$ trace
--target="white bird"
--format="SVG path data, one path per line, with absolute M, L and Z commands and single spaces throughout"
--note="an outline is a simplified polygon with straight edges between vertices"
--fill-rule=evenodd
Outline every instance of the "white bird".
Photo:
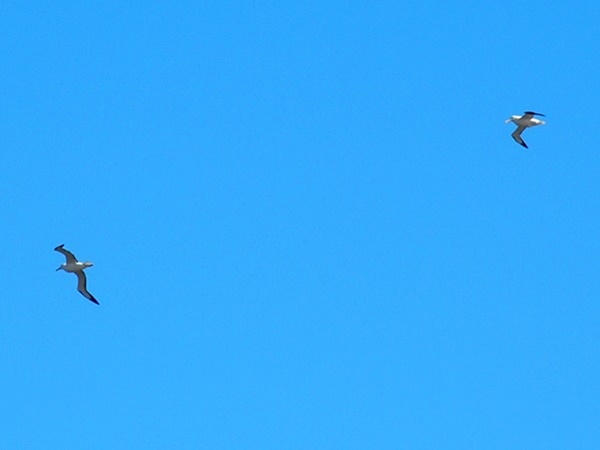
M 75 273 L 78 279 L 78 283 L 77 290 L 87 299 L 99 305 L 99 303 L 87 289 L 86 284 L 86 277 L 83 270 L 94 265 L 90 262 L 79 262 L 73 254 L 64 248 L 64 244 L 62 244 L 53 249 L 65 255 L 66 259 L 66 263 L 57 268 L 56 271 L 61 270 L 72 273 Z
M 529 148 L 525 142 L 521 137 L 521 133 L 527 128 L 542 125 L 543 125 L 547 122 L 534 118 L 534 116 L 545 116 L 544 114 L 528 111 L 526 111 L 523 116 L 514 115 L 504 122 L 507 123 L 514 122 L 518 127 L 511 135 L 515 141 L 524 147 Z

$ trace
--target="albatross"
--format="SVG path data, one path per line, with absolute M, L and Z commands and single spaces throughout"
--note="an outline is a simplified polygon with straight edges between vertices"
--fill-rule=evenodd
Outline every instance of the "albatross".
M 521 133 L 527 128 L 545 124 L 546 122 L 535 118 L 534 116 L 541 116 L 545 117 L 545 115 L 543 114 L 530 111 L 526 111 L 523 116 L 514 115 L 504 122 L 507 123 L 513 122 L 517 124 L 517 128 L 511 135 L 515 141 L 524 147 L 529 148 L 525 142 L 521 137 Z
M 78 279 L 78 283 L 77 290 L 86 298 L 94 303 L 99 305 L 99 303 L 87 289 L 86 284 L 86 276 L 83 270 L 94 265 L 90 262 L 79 262 L 76 258 L 73 253 L 63 248 L 65 244 L 61 244 L 54 249 L 54 250 L 63 254 L 66 258 L 66 262 L 56 269 L 56 271 L 61 270 L 72 273 L 75 273 Z

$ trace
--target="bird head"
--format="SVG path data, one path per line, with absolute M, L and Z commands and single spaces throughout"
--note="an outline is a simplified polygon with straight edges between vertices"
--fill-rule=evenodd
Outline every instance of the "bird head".
M 509 123 L 514 121 L 520 118 L 520 116 L 512 115 L 514 116 L 512 116 L 508 119 L 504 122 L 506 123 Z

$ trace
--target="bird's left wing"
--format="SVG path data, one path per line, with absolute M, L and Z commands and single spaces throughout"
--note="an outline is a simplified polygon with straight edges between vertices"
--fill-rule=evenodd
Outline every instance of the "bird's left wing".
M 60 244 L 62 245 L 56 246 L 54 250 L 63 254 L 66 258 L 66 260 L 68 264 L 75 263 L 77 262 L 77 260 L 73 253 L 65 249 L 64 248 L 64 244 Z

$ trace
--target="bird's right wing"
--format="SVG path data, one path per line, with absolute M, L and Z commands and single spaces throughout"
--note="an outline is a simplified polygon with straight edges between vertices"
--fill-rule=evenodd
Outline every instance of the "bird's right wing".
M 86 277 L 83 271 L 83 270 L 76 272 L 76 274 L 78 278 L 78 290 L 84 297 L 93 302 L 97 304 L 99 304 L 99 303 L 94 297 L 87 289 L 86 284 Z
M 526 148 L 528 148 L 527 144 L 525 142 L 521 137 L 521 133 L 527 128 L 523 126 L 519 126 L 511 135 L 515 141 L 521 145 Z

